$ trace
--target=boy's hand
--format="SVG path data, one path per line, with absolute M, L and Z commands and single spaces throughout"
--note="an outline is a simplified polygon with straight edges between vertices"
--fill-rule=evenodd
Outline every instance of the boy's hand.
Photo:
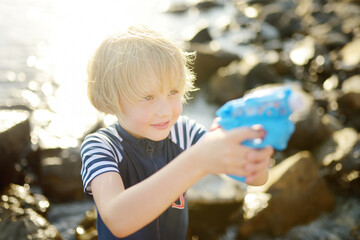
M 247 139 L 262 138 L 265 136 L 265 132 L 262 128 L 258 126 L 254 128 L 242 127 L 226 131 L 220 128 L 215 119 L 210 129 L 211 132 L 200 143 L 208 146 L 205 148 L 207 161 L 205 162 L 208 173 L 224 173 L 234 175 L 242 176 L 246 177 L 246 182 L 251 185 L 260 185 L 266 183 L 268 176 L 268 172 L 267 170 L 270 163 L 270 159 L 274 151 L 270 146 L 262 149 L 255 149 L 239 144 Z

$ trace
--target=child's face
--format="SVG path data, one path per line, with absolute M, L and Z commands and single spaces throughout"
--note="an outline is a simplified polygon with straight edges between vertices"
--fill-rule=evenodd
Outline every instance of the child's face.
M 124 114 L 118 119 L 120 123 L 125 130 L 137 138 L 147 138 L 156 141 L 164 140 L 169 134 L 171 128 L 176 122 L 182 111 L 182 95 L 177 90 L 171 89 L 166 92 L 154 91 L 150 91 L 150 93 L 143 97 L 143 99 L 133 103 L 120 98 L 120 103 Z

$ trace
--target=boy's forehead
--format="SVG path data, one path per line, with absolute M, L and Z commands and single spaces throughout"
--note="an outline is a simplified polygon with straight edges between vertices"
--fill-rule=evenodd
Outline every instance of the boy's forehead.
M 144 90 L 148 93 L 160 93 L 167 92 L 171 88 L 173 84 L 171 79 L 161 79 L 153 77 L 149 77 L 146 81 L 142 81 L 143 87 Z

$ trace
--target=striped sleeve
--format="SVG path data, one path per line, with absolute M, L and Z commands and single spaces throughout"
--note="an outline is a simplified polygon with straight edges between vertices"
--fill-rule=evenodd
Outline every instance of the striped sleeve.
M 82 162 L 81 175 L 83 183 L 84 191 L 87 195 L 92 195 L 90 183 L 95 177 L 103 173 L 108 172 L 115 172 L 119 173 L 118 165 L 122 159 L 122 149 L 120 144 L 120 141 L 110 128 L 108 129 L 102 129 L 95 133 L 88 135 L 84 140 L 81 146 L 80 155 L 81 153 Z
M 180 148 L 184 150 L 188 148 L 192 145 L 199 141 L 205 134 L 206 132 L 205 127 L 191 119 L 188 118 L 184 116 L 180 116 L 177 122 L 173 127 L 171 130 L 171 138 L 173 142 L 177 144 Z

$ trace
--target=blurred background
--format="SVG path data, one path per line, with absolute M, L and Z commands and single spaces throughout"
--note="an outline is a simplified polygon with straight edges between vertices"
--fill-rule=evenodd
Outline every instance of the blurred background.
M 183 41 L 185 50 L 197 52 L 194 69 L 200 89 L 184 108 L 184 114 L 209 127 L 217 109 L 227 101 L 241 97 L 248 91 L 259 87 L 285 85 L 291 86 L 304 97 L 304 109 L 293 118 L 296 128 L 286 150 L 275 152 L 269 182 L 263 187 L 252 188 L 221 176 L 207 176 L 188 191 L 190 221 L 188 239 L 360 239 L 360 1 L 288 0 L 129 0 L 78 1 L 60 0 L 0 0 L 0 239 L 97 239 L 93 202 L 83 194 L 80 173 L 81 161 L 78 147 L 86 135 L 115 121 L 114 117 L 100 114 L 89 104 L 86 94 L 86 64 L 93 51 L 105 36 L 134 24 L 145 24 L 164 31 Z

